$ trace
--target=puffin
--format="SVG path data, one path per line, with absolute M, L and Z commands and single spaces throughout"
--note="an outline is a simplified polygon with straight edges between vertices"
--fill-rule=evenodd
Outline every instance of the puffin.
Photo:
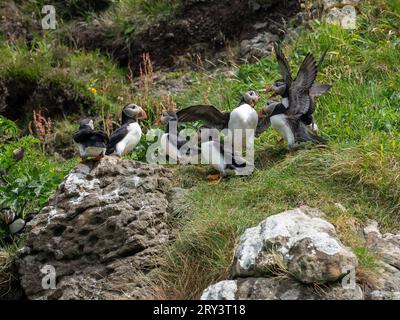
M 13 241 L 14 237 L 20 235 L 23 231 L 27 223 L 33 219 L 33 215 L 29 215 L 24 219 L 20 218 L 16 215 L 14 211 L 9 208 L 2 208 L 0 211 L 0 222 L 5 225 L 6 229 L 8 229 L 8 236 L 7 236 L 2 239 L 1 240 L 6 244 L 11 244 Z
M 228 145 L 222 141 L 217 141 L 213 139 L 208 140 L 201 143 L 201 154 L 202 164 L 207 164 L 211 165 L 214 169 L 218 171 L 218 174 L 211 174 L 207 176 L 207 180 L 211 183 L 219 183 L 223 178 L 227 176 L 240 175 L 247 175 L 251 173 L 254 169 L 254 165 L 242 157 L 237 154 L 232 150 L 232 146 Z
M 160 140 L 161 148 L 166 155 L 177 162 L 184 163 L 192 163 L 199 156 L 200 152 L 199 148 L 195 144 L 180 137 L 177 130 L 178 122 L 178 117 L 175 111 L 163 111 L 160 119 L 156 120 L 156 125 L 165 125 L 165 133 L 161 136 Z
M 309 126 L 304 122 L 299 119 L 301 113 L 301 109 L 297 107 L 299 105 L 290 105 L 288 109 L 282 102 L 270 101 L 259 111 L 259 122 L 256 131 L 256 135 L 261 133 L 259 131 L 264 131 L 270 126 L 277 131 L 280 136 L 284 138 L 288 145 L 288 149 L 293 149 L 296 145 L 310 141 L 315 143 L 324 144 L 327 142 L 325 139 L 313 133 Z
M 111 136 L 107 144 L 106 155 L 114 155 L 118 157 L 122 157 L 130 152 L 137 146 L 141 139 L 142 131 L 140 126 L 136 120 L 142 119 L 146 119 L 147 115 L 143 108 L 135 104 L 132 103 L 125 106 L 122 111 L 121 122 L 121 127 L 114 131 Z
M 190 106 L 177 112 L 178 120 L 181 123 L 198 121 L 200 120 L 204 122 L 206 128 L 214 128 L 220 130 L 226 129 L 230 130 L 230 135 L 225 139 L 225 143 L 233 144 L 234 148 L 235 151 L 241 151 L 240 144 L 234 144 L 233 138 L 236 130 L 241 130 L 241 146 L 252 146 L 254 139 L 254 133 L 258 123 L 258 115 L 254 108 L 260 98 L 258 93 L 253 90 L 245 93 L 241 99 L 238 106 L 230 112 L 222 112 L 212 105 L 198 105 Z M 248 128 L 252 134 L 246 135 Z
M 93 120 L 89 119 L 82 119 L 79 124 L 79 129 L 73 136 L 73 141 L 77 144 L 80 156 L 83 162 L 84 161 L 89 158 L 94 158 L 95 160 L 99 160 L 103 157 L 106 150 L 106 146 L 108 139 L 107 134 L 101 131 L 94 130 Z
M 287 109 L 289 107 L 290 93 L 290 87 L 293 82 L 291 71 L 289 64 L 279 45 L 276 43 L 274 43 L 274 47 L 277 60 L 280 67 L 281 72 L 283 79 L 277 81 L 272 85 L 266 87 L 266 92 L 272 92 L 272 97 L 276 96 L 278 95 L 282 97 L 282 102 Z M 315 110 L 315 98 L 320 96 L 324 94 L 331 89 L 331 85 L 325 84 L 319 84 L 313 83 L 309 89 L 309 101 L 310 105 L 307 112 L 301 116 L 301 120 L 307 125 L 315 132 L 319 131 L 318 127 L 315 122 L 312 115 Z M 325 58 L 328 48 L 323 53 L 317 65 L 317 73 Z

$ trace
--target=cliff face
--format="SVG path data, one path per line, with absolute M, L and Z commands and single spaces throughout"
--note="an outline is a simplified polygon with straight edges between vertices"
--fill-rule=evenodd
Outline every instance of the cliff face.
M 169 199 L 176 199 L 175 194 L 177 190 L 172 187 L 171 172 L 164 168 L 131 161 L 125 161 L 112 158 L 106 158 L 98 163 L 80 164 L 67 176 L 42 212 L 34 218 L 28 227 L 26 245 L 19 254 L 17 264 L 22 286 L 28 298 L 33 299 L 106 299 L 143 298 L 147 295 L 144 275 L 156 267 L 154 257 L 160 254 L 160 247 L 170 239 L 170 232 L 166 223 L 172 204 Z M 53 272 L 55 277 L 55 289 L 51 289 Z

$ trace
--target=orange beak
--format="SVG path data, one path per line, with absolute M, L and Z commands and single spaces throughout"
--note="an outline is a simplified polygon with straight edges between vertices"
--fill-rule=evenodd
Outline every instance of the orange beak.
M 260 109 L 258 113 L 258 117 L 260 118 L 264 118 L 266 115 L 264 109 Z
M 271 97 L 275 97 L 277 94 L 272 86 L 269 85 L 265 87 L 265 92 L 268 93 L 272 92 Z
M 161 124 L 161 119 L 157 119 L 154 123 L 155 125 L 160 126 Z
M 139 114 L 139 118 L 142 119 L 147 119 L 147 113 L 142 109 Z

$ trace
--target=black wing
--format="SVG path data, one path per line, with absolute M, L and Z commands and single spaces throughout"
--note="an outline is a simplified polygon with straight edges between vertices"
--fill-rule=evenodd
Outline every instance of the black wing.
M 209 105 L 194 105 L 178 111 L 177 114 L 178 118 L 178 122 L 192 122 L 201 120 L 206 124 L 204 125 L 221 130 L 227 128 L 229 120 L 230 112 L 222 112 L 213 106 Z
M 76 132 L 73 136 L 73 140 L 77 143 L 83 143 L 87 141 L 87 140 L 91 138 L 94 132 L 92 129 L 86 128 L 88 129 L 82 129 Z
M 116 145 L 127 135 L 128 131 L 126 127 L 124 126 L 117 129 L 117 130 L 113 132 L 107 144 L 106 156 L 112 154 L 115 150 Z
M 285 56 L 280 47 L 277 43 L 274 43 L 274 48 L 277 60 L 280 67 L 282 78 L 285 83 L 290 87 L 293 81 L 292 75 L 291 74 L 291 70 L 288 62 Z
M 108 136 L 105 132 L 101 131 L 95 131 L 94 134 L 96 137 L 100 139 L 106 143 L 107 143 L 109 139 Z
M 269 128 L 271 124 L 270 119 L 269 117 L 262 117 L 264 118 L 259 118 L 258 121 L 257 128 L 256 126 L 255 136 L 258 137 Z
M 289 104 L 288 115 L 300 116 L 307 113 L 309 110 L 311 101 L 310 100 L 309 92 L 316 78 L 317 73 L 318 69 L 314 59 L 312 55 L 308 53 L 303 62 L 300 68 L 296 78 L 289 89 Z
M 311 88 L 310 89 L 310 95 L 314 97 L 317 97 L 321 96 L 331 89 L 332 86 L 327 84 L 313 84 Z

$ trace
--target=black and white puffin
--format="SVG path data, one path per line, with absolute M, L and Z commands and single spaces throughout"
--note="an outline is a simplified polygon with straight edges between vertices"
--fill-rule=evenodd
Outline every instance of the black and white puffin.
M 261 108 L 259 112 L 259 116 L 260 120 L 258 125 L 256 134 L 259 134 L 260 127 L 263 126 L 263 131 L 267 129 L 270 125 L 275 130 L 284 138 L 288 145 L 289 149 L 294 148 L 298 144 L 310 141 L 323 144 L 327 142 L 325 139 L 314 134 L 306 124 L 298 118 L 299 114 L 299 109 L 296 108 L 297 105 L 291 106 L 287 109 L 282 103 L 273 101 L 268 103 L 265 107 Z
M 279 45 L 275 43 L 274 46 L 276 56 L 281 72 L 283 79 L 275 82 L 274 84 L 266 87 L 266 92 L 273 92 L 272 98 L 273 97 L 278 95 L 282 97 L 282 102 L 285 107 L 288 108 L 290 103 L 291 90 L 290 88 L 293 82 L 291 71 L 289 64 Z M 313 118 L 313 114 L 315 110 L 315 98 L 320 96 L 330 90 L 331 85 L 325 84 L 318 84 L 312 83 L 311 87 L 308 89 L 309 97 L 309 103 L 310 105 L 307 112 L 301 116 L 301 120 L 307 125 L 309 125 L 312 130 L 316 132 L 318 131 L 318 127 L 315 122 Z M 323 62 L 328 50 L 327 48 L 323 53 L 317 65 L 317 72 Z
M 211 140 L 209 141 L 205 141 L 201 143 L 201 152 L 202 164 L 209 164 L 220 173 L 210 175 L 209 174 L 207 178 L 209 182 L 220 182 L 223 177 L 233 175 L 247 175 L 251 173 L 254 169 L 254 165 L 246 160 L 246 159 L 236 154 L 230 145 L 219 141 Z
M 165 154 L 169 157 L 173 159 L 177 162 L 184 163 L 191 163 L 200 155 L 200 151 L 196 144 L 192 143 L 192 141 L 188 141 L 180 137 L 177 129 L 178 123 L 178 117 L 175 111 L 163 111 L 161 117 L 156 122 L 157 125 L 165 125 L 165 133 L 161 136 L 160 140 L 161 148 Z M 193 163 L 197 163 L 196 161 Z
M 123 108 L 122 113 L 121 127 L 114 131 L 110 137 L 109 141 L 107 145 L 106 155 L 115 155 L 121 157 L 127 154 L 133 150 L 137 146 L 140 141 L 142 133 L 141 127 L 136 120 L 142 119 L 146 119 L 147 115 L 145 111 L 139 106 L 135 104 L 128 104 Z
M 0 223 L 4 225 L 7 230 L 8 228 L 8 236 L 7 236 L 0 240 L 6 244 L 8 244 L 12 243 L 14 238 L 22 233 L 26 225 L 33 217 L 33 215 L 29 215 L 24 219 L 18 217 L 12 209 L 8 208 L 2 208 L 0 211 Z
M 83 161 L 89 158 L 94 158 L 98 161 L 103 156 L 106 150 L 106 146 L 108 139 L 107 134 L 101 131 L 94 130 L 93 120 L 89 119 L 84 119 L 80 121 L 79 130 L 73 135 L 73 139 L 77 145 L 79 150 L 79 154 Z
M 225 143 L 232 143 L 232 138 L 235 134 L 235 130 L 240 130 L 241 138 L 242 139 L 241 143 L 242 147 L 251 145 L 254 140 L 254 134 L 258 121 L 258 115 L 254 108 L 259 99 L 259 94 L 255 91 L 248 91 L 242 98 L 238 107 L 234 108 L 231 112 L 222 112 L 212 105 L 194 105 L 178 111 L 177 114 L 179 122 L 184 122 L 203 121 L 206 128 L 214 128 L 219 130 L 228 129 L 231 131 L 231 136 L 225 140 Z M 247 135 L 247 129 L 250 130 L 251 134 Z M 236 145 L 234 145 L 235 150 L 237 150 Z

